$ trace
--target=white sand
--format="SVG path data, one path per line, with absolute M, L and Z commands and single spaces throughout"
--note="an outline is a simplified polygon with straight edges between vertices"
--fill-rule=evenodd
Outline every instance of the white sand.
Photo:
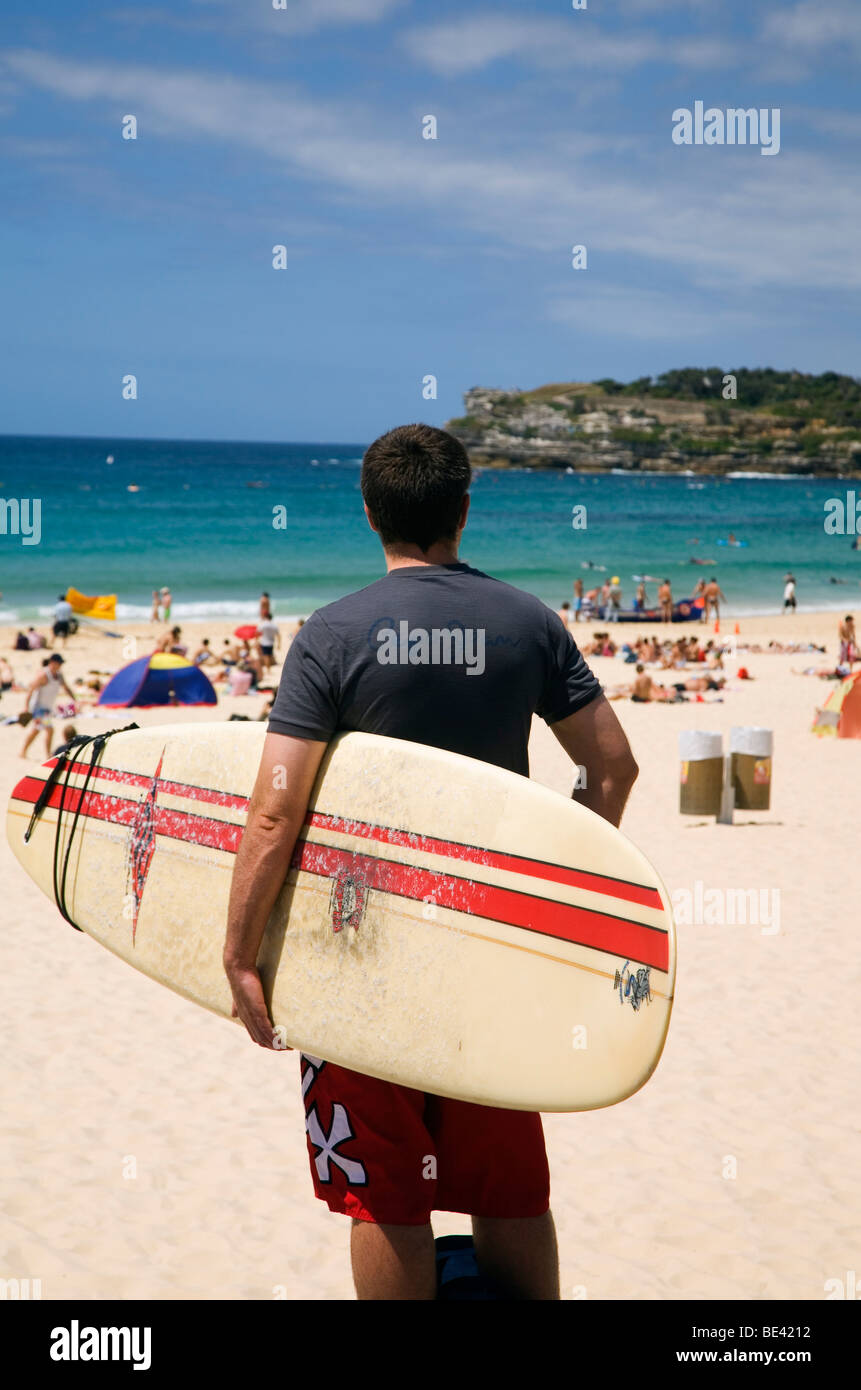
M 681 926 L 677 999 L 667 1047 L 657 1072 L 640 1094 L 612 1110 L 545 1118 L 565 1297 L 676 1299 L 822 1298 L 824 1282 L 859 1266 L 857 1059 L 861 1042 L 857 932 L 861 886 L 857 849 L 861 742 L 816 739 L 808 732 L 814 709 L 832 687 L 790 670 L 825 663 L 819 656 L 744 655 L 754 682 L 732 682 L 722 704 L 616 705 L 642 769 L 623 826 L 659 868 L 669 889 L 779 889 L 780 931 L 771 935 L 754 926 Z M 347 1223 L 314 1199 L 308 1169 L 295 1055 L 262 1053 L 241 1032 L 155 985 L 67 926 L 17 865 L 0 840 L 3 893 L 0 940 L 3 1137 L 0 1149 L 0 1277 L 41 1279 L 45 1298 L 352 1298 Z M 776 733 L 771 811 L 737 814 L 733 828 L 678 814 L 678 731 L 694 727 L 728 731 L 732 724 L 762 724 Z M 801 636 L 828 643 L 831 665 L 836 658 L 836 614 L 743 620 L 741 636 Z M 568 792 L 573 772 L 548 729 L 536 723 L 531 748 L 533 777 Z M 120 665 L 119 643 L 92 634 L 69 643 L 67 674 Z M 233 710 L 258 714 L 263 697 L 222 701 L 219 710 L 133 712 L 138 723 L 225 717 Z M 21 729 L 0 727 L 0 789 L 5 799 L 21 772 Z M 0 637 L 19 679 L 33 675 L 43 654 L 10 654 L 8 629 Z M 607 684 L 630 679 L 633 667 L 597 658 L 594 668 Z M 186 639 L 208 635 L 217 649 L 227 631 L 216 624 L 183 624 Z M 75 719 L 79 731 L 93 732 L 128 722 L 119 711 L 111 719 Z M 437 1234 L 468 1229 L 467 1217 L 441 1213 L 434 1221 Z M 6 694 L 0 714 L 19 711 L 22 696 Z M 29 756 L 44 757 L 41 739 Z M 724 1176 L 734 1158 L 738 1176 Z

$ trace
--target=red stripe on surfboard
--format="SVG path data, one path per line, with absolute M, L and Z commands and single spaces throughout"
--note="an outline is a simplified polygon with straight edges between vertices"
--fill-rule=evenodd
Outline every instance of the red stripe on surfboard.
M 658 891 L 650 887 L 553 863 L 474 846 L 312 811 L 306 818 L 306 824 L 313 826 L 466 861 L 473 864 L 530 876 L 610 896 L 659 910 L 664 908 Z
M 297 843 L 292 862 L 293 867 L 329 878 L 343 870 L 355 875 L 370 888 L 417 901 L 430 899 L 439 906 L 505 923 L 631 959 L 664 971 L 668 969 L 668 939 L 666 931 L 646 924 L 450 875 L 304 840 Z M 155 806 L 154 833 L 188 843 L 235 853 L 244 831 L 241 826 L 186 812 Z M 121 825 L 132 825 L 141 803 L 91 790 L 82 795 L 78 788 L 54 786 L 46 805 L 73 814 L 80 808 L 83 816 Z M 12 795 L 19 800 L 35 804 L 45 784 L 39 778 L 27 776 L 16 787 Z
M 153 827 L 157 834 L 185 842 L 235 853 L 242 838 L 243 826 L 183 811 L 155 805 Z M 134 824 L 141 802 L 89 789 L 84 795 L 81 813 L 85 817 L 125 826 Z M 65 790 L 55 785 L 45 805 L 55 809 L 63 808 L 64 814 L 74 815 L 81 803 L 81 789 L 69 786 Z M 26 776 L 15 788 L 13 795 L 16 799 L 35 804 L 42 792 L 44 781 Z
M 567 866 L 414 833 L 372 823 L 316 812 L 308 812 L 305 824 L 380 842 L 437 854 L 482 866 L 529 876 L 605 895 L 661 911 L 663 907 L 660 895 L 655 888 Z M 239 811 L 247 809 L 249 798 L 192 784 L 159 779 L 159 789 L 167 794 Z M 100 766 L 95 770 L 98 777 L 129 787 L 150 787 L 151 776 Z M 73 773 L 85 773 L 90 765 L 77 760 L 71 767 Z
M 177 782 L 159 777 L 158 789 L 168 794 L 219 806 L 226 809 L 247 810 L 249 797 L 190 784 Z M 153 776 L 114 768 L 96 765 L 94 775 L 114 783 L 131 787 L 150 787 Z M 85 774 L 91 766 L 86 762 L 76 761 L 65 765 L 63 773 Z M 56 763 L 55 759 L 45 764 L 50 768 Z
M 665 929 L 512 890 L 353 852 L 305 840 L 296 846 L 291 867 L 330 878 L 344 871 L 363 885 L 375 890 L 418 901 L 430 900 L 438 906 L 518 927 L 636 961 L 666 972 L 668 968 L 668 936 Z

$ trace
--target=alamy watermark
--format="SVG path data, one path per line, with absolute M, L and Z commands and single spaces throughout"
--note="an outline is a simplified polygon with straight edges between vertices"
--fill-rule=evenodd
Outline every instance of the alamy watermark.
M 22 545 L 38 545 L 41 540 L 41 499 L 37 498 L 30 499 L 4 498 L 0 497 L 0 536 L 13 535 L 20 537 Z
M 780 890 L 776 888 L 706 888 L 701 880 L 697 880 L 691 888 L 676 889 L 671 895 L 674 920 L 678 926 L 759 926 L 762 935 L 774 935 L 780 931 Z
M 705 109 L 703 101 L 694 102 L 694 108 L 678 108 L 672 112 L 672 141 L 678 145 L 760 145 L 760 155 L 774 156 L 780 152 L 780 108 L 730 108 L 724 109 L 712 107 Z
M 411 626 L 408 620 L 397 621 L 392 618 L 381 618 L 373 625 L 369 634 L 369 644 L 375 649 L 377 662 L 382 665 L 447 665 L 464 667 L 466 676 L 482 675 L 485 670 L 485 628 L 468 628 L 458 625 L 429 629 Z
M 823 524 L 825 533 L 829 535 L 861 535 L 861 499 L 855 490 L 848 490 L 844 498 L 830 498 L 825 501 L 824 508 L 826 515 Z

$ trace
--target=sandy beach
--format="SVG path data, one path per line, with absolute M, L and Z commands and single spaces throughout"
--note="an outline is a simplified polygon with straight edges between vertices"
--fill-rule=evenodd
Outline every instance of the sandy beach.
M 779 930 L 753 925 L 682 925 L 675 1011 L 663 1060 L 653 1078 L 637 1096 L 610 1110 L 545 1118 L 565 1299 L 819 1299 L 826 1283 L 858 1268 L 861 1235 L 857 1198 L 857 1057 L 861 1043 L 855 922 L 861 897 L 857 816 L 861 742 L 814 738 L 809 725 L 832 686 L 794 671 L 837 662 L 837 613 L 742 619 L 738 642 L 812 641 L 828 653 L 740 653 L 753 680 L 739 682 L 731 659 L 723 698 L 680 704 L 615 704 L 641 768 L 622 828 L 650 856 L 672 893 L 696 888 L 766 890 L 778 909 Z M 154 984 L 66 925 L 15 862 L 2 837 L 2 1096 L 0 1277 L 40 1279 L 44 1299 L 349 1299 L 354 1296 L 347 1255 L 348 1223 L 314 1200 L 308 1169 L 296 1055 L 261 1052 L 243 1033 Z M 733 827 L 678 814 L 679 731 L 767 726 L 775 739 L 772 806 L 768 812 L 737 812 Z M 260 715 L 267 696 L 220 697 L 218 708 L 118 711 L 75 717 L 77 731 Z M 64 650 L 66 680 L 121 666 L 120 641 L 82 630 Z M 531 740 L 532 777 L 567 795 L 573 771 L 548 729 L 536 721 Z M 20 727 L 0 727 L 0 789 L 4 802 L 22 772 Z M 0 629 L 0 648 L 24 686 L 46 653 L 12 653 L 13 631 Z M 191 652 L 204 635 L 219 649 L 227 622 L 181 622 Z M 634 667 L 601 657 L 589 659 L 605 686 L 631 680 Z M 469 1229 L 467 1217 L 442 1212 L 433 1221 L 437 1235 Z M 0 704 L 0 717 L 20 712 L 24 696 L 8 691 Z M 146 652 L 153 628 L 128 626 Z M 643 629 L 620 625 L 614 636 L 641 635 Z M 29 751 L 34 763 L 44 757 L 42 738 Z M 605 625 L 583 624 L 575 639 Z

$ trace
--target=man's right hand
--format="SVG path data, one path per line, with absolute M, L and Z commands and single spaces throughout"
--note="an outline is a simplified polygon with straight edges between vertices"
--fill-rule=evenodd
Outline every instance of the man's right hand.
M 279 1036 L 274 1028 L 266 1005 L 259 971 L 254 967 L 241 967 L 224 962 L 233 997 L 232 1016 L 240 1018 L 252 1040 L 260 1046 L 270 1050 L 290 1050 L 279 1043 Z

